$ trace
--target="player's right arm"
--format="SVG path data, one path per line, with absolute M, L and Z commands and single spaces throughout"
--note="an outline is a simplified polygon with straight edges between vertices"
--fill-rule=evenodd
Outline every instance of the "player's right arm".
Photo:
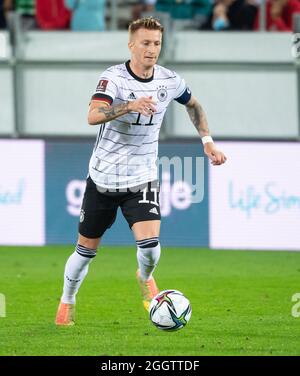
M 152 97 L 142 97 L 133 101 L 129 101 L 122 103 L 114 105 L 110 105 L 106 101 L 96 100 L 92 100 L 90 104 L 88 115 L 88 123 L 91 125 L 96 125 L 108 122 L 112 120 L 130 112 L 138 112 L 145 116 L 151 116 L 156 110 L 155 106 L 156 102 L 152 100 Z

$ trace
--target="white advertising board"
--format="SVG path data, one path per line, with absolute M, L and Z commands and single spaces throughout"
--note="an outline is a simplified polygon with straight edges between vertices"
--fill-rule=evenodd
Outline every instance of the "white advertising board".
M 296 250 L 300 250 L 300 143 L 258 142 L 218 142 L 217 145 L 228 157 L 226 164 L 220 167 L 212 166 L 209 171 L 210 175 L 209 210 L 210 234 L 210 247 L 215 248 L 239 249 Z
M 17 140 L 0 140 L 0 244 L 5 245 L 41 245 L 45 244 L 45 206 L 44 193 L 45 189 L 44 184 L 44 142 L 36 140 L 21 141 Z

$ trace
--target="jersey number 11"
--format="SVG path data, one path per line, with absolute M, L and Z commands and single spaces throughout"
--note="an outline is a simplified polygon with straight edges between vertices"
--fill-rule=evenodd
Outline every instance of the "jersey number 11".
M 141 115 L 139 112 L 138 115 L 137 119 L 135 123 L 132 123 L 132 125 L 142 125 L 142 124 L 141 122 L 140 124 L 140 119 Z M 153 115 L 151 115 L 151 116 L 148 123 L 144 124 L 143 125 L 147 126 L 151 126 L 155 124 L 152 123 L 153 117 Z

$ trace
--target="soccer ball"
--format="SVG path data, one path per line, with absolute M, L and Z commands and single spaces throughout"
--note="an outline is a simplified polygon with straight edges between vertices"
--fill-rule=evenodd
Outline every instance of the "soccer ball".
M 192 311 L 191 306 L 189 301 L 180 291 L 176 290 L 163 290 L 153 298 L 150 304 L 149 312 L 150 314 L 150 319 L 155 326 L 160 329 L 165 330 L 172 331 L 180 329 L 184 327 L 190 319 Z

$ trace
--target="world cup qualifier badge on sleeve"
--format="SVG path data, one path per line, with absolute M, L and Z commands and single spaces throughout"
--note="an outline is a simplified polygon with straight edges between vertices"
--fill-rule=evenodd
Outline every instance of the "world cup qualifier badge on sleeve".
M 105 92 L 107 87 L 108 81 L 109 80 L 100 80 L 97 86 L 96 91 Z

